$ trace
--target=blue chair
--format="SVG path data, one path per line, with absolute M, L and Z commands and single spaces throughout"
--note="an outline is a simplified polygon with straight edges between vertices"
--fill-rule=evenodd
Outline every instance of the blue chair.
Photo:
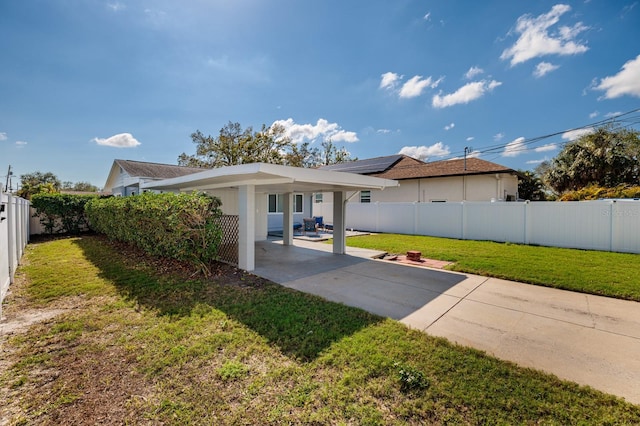
M 316 224 L 316 229 L 323 229 L 324 231 L 325 226 L 323 222 L 323 216 L 314 216 L 314 217 Z

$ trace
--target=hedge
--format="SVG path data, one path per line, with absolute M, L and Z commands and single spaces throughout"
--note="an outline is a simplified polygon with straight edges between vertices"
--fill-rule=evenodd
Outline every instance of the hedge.
M 587 200 L 610 199 L 614 198 L 621 199 L 629 199 L 640 198 L 640 186 L 627 186 L 623 185 L 611 188 L 605 187 L 601 187 L 596 185 L 592 185 L 581 189 L 564 193 L 561 197 L 559 201 L 580 201 Z
M 47 234 L 62 233 L 78 234 L 89 230 L 87 218 L 85 212 L 85 205 L 91 200 L 95 199 L 97 195 L 79 195 L 55 193 L 41 193 L 39 194 L 34 194 L 31 199 L 31 205 L 36 211 L 33 217 L 38 217 Z
M 167 193 L 159 194 L 149 193 L 134 196 L 94 199 L 85 206 L 91 229 L 106 235 L 111 239 L 133 244 L 152 255 L 173 258 L 192 262 L 205 269 L 210 262 L 217 259 L 217 251 L 223 235 L 218 219 L 222 215 L 221 202 L 218 198 L 196 193 L 183 193 L 179 194 Z

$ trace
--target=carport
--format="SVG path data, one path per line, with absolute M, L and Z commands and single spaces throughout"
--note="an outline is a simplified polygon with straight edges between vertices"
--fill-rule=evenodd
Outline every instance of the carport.
M 293 245 L 293 193 L 333 192 L 333 254 L 346 254 L 346 204 L 353 195 L 362 190 L 382 189 L 399 186 L 397 181 L 350 173 L 294 167 L 262 163 L 253 163 L 203 170 L 202 172 L 175 178 L 151 182 L 142 185 L 141 189 L 185 192 L 198 191 L 214 192 L 217 190 L 234 191 L 239 220 L 238 263 L 239 268 L 249 271 L 255 270 L 255 251 L 257 215 L 267 214 L 262 203 L 266 204 L 266 197 L 260 198 L 262 194 L 283 194 L 283 245 Z M 266 239 L 266 232 L 262 235 L 258 235 L 259 240 Z

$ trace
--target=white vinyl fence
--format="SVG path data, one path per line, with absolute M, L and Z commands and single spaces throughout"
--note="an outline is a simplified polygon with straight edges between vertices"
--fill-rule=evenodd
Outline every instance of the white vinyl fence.
M 607 251 L 640 253 L 640 201 L 626 200 L 607 200 L 579 202 L 495 202 L 399 203 L 347 203 L 346 228 L 376 232 L 394 233 L 504 242 Z M 329 218 L 325 216 L 325 222 L 331 223 Z
M 29 212 L 30 203 L 24 199 L 0 192 L 0 319 L 2 316 L 2 303 L 11 284 L 17 267 L 29 238 Z

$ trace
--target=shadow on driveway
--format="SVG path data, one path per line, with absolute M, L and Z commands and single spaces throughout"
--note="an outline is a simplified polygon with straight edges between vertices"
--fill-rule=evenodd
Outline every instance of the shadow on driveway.
M 333 254 L 317 243 L 304 247 L 296 245 L 287 246 L 271 241 L 264 241 L 256 243 L 256 265 L 255 274 L 290 288 L 317 295 L 332 301 L 360 308 L 379 315 L 396 319 L 402 319 L 424 306 L 466 279 L 466 275 L 423 268 L 413 267 L 348 255 Z

